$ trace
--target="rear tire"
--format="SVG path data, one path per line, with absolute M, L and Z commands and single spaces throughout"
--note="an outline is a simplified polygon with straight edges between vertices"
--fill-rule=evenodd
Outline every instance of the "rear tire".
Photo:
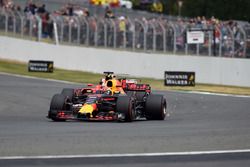
M 163 120 L 165 119 L 167 106 L 166 99 L 161 95 L 149 95 L 147 98 L 146 104 L 145 105 L 145 109 L 146 119 L 149 120 Z
M 125 122 L 131 122 L 133 121 L 135 116 L 134 109 L 134 103 L 133 98 L 132 98 L 128 96 L 119 96 L 117 100 L 116 109 L 117 112 L 123 114 L 124 114 L 125 118 L 124 119 Z
M 61 119 L 57 118 L 57 115 L 58 111 L 66 109 L 65 108 L 65 96 L 61 94 L 55 94 L 52 99 L 50 105 L 50 109 L 48 115 L 49 119 L 50 118 L 54 121 L 65 121 L 65 119 Z

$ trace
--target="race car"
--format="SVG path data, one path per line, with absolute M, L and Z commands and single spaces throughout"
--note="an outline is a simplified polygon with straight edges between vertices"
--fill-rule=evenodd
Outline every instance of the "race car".
M 131 122 L 135 120 L 164 120 L 167 112 L 167 105 L 166 98 L 162 95 L 156 95 L 151 93 L 151 89 L 149 85 L 145 84 L 139 84 L 131 82 L 126 83 L 127 79 L 117 79 L 111 72 L 106 72 L 105 83 L 101 83 L 97 85 L 88 85 L 88 87 L 76 89 L 71 89 L 67 88 L 63 89 L 60 94 L 55 94 L 52 99 L 50 104 L 50 108 L 47 117 L 55 121 L 77 120 L 100 121 L 114 121 Z

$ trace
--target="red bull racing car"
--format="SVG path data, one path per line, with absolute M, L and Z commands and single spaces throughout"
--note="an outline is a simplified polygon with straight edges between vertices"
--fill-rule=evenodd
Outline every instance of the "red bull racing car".
M 139 84 L 134 80 L 123 78 L 118 79 L 114 76 L 112 72 L 105 72 L 106 76 L 101 81 L 98 85 L 89 85 L 83 88 L 74 89 L 64 88 L 60 94 L 55 94 L 52 99 L 50 104 L 50 108 L 47 117 L 55 121 L 77 120 L 100 121 L 116 121 L 131 122 L 135 120 L 139 120 L 143 119 L 148 120 L 164 120 L 167 112 L 167 103 L 165 97 L 162 95 L 151 94 L 151 87 L 147 84 Z

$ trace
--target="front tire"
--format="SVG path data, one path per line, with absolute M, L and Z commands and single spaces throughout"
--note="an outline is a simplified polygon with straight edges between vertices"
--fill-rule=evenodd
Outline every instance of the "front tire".
M 167 113 L 167 103 L 165 97 L 161 95 L 149 95 L 147 98 L 146 104 L 145 105 L 145 109 L 146 119 L 149 120 L 164 120 Z
M 123 121 L 128 122 L 132 122 L 134 119 L 135 115 L 134 106 L 134 102 L 132 97 L 126 96 L 120 96 L 119 98 L 118 96 L 116 107 L 116 111 L 119 113 L 124 115 L 125 116 Z
M 64 121 L 66 120 L 57 118 L 58 111 L 66 109 L 65 108 L 65 96 L 61 94 L 55 94 L 52 99 L 50 105 L 50 109 L 48 115 L 49 119 L 50 118 L 54 121 Z
M 64 88 L 61 93 L 63 95 L 66 97 L 68 97 L 68 99 L 72 102 L 73 101 L 74 93 L 74 89 L 68 88 Z

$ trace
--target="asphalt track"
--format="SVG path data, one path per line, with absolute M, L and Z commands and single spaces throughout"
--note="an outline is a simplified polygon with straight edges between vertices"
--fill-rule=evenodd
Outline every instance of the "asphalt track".
M 63 87 L 79 87 L 80 85 L 43 80 L 18 77 L 0 74 L 0 157 L 25 156 L 58 155 L 95 155 L 103 154 L 108 155 L 117 154 L 158 153 L 223 150 L 244 150 L 250 148 L 250 97 L 241 97 L 199 94 L 194 93 L 168 92 L 157 92 L 166 95 L 168 103 L 168 109 L 170 116 L 164 121 L 139 121 L 131 123 L 101 122 L 53 122 L 47 119 L 46 117 L 52 95 L 60 92 Z M 167 156 L 112 157 L 73 158 L 31 159 L 27 158 L 21 159 L 0 159 L 0 166 L 82 166 L 84 162 L 89 166 L 162 166 L 169 166 L 197 166 L 249 166 L 250 162 L 250 153 L 228 153 L 226 154 Z

